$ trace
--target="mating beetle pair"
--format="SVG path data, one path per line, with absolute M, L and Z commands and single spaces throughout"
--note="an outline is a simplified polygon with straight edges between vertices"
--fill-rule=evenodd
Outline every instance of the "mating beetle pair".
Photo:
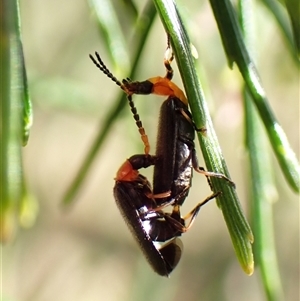
M 180 210 L 192 184 L 192 177 L 193 169 L 197 172 L 201 173 L 208 177 L 212 176 L 222 178 L 234 186 L 234 183 L 225 176 L 221 174 L 206 171 L 198 165 L 194 142 L 196 128 L 192 120 L 192 116 L 188 110 L 188 102 L 183 92 L 172 81 L 173 71 L 171 65 L 174 56 L 165 59 L 164 63 L 167 71 L 166 77 L 155 77 L 143 82 L 132 82 L 128 79 L 124 79 L 122 83 L 115 78 L 106 67 L 97 52 L 96 57 L 90 56 L 95 65 L 118 85 L 123 89 L 128 96 L 129 103 L 145 147 L 145 154 L 133 156 L 126 160 L 117 173 L 114 194 L 116 202 L 128 226 L 154 271 L 163 276 L 168 276 L 179 262 L 182 251 L 182 244 L 178 237 L 190 228 L 202 205 L 219 195 L 219 192 L 214 193 L 200 203 L 186 216 L 182 218 Z M 150 147 L 147 136 L 138 115 L 132 100 L 132 94 L 155 94 L 169 96 L 161 105 L 155 157 L 149 154 Z M 139 169 L 148 167 L 154 165 L 153 190 L 147 179 L 139 173 Z M 171 205 L 172 210 L 169 214 L 164 210 Z M 186 227 L 185 220 L 189 220 Z M 163 243 L 160 247 L 156 243 Z

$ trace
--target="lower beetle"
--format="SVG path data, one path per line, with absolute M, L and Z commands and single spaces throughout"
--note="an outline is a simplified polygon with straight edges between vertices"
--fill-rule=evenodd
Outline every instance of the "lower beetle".
M 180 260 L 183 248 L 182 242 L 178 237 L 190 228 L 201 207 L 210 200 L 216 197 L 219 193 L 212 194 L 201 203 L 196 206 L 186 217 L 182 218 L 180 214 L 180 207 L 177 198 L 182 199 L 181 195 L 169 199 L 170 193 L 169 191 L 155 195 L 152 191 L 149 181 L 137 171 L 141 168 L 146 168 L 157 163 L 157 157 L 143 154 L 130 157 L 119 169 L 115 178 L 114 195 L 116 202 L 129 228 L 154 271 L 162 276 L 169 276 Z M 173 208 L 172 213 L 167 213 L 163 210 L 172 204 Z M 167 198 L 167 201 L 158 203 L 157 200 Z M 185 219 L 190 219 L 188 226 L 185 226 Z M 159 247 L 158 243 L 163 243 Z

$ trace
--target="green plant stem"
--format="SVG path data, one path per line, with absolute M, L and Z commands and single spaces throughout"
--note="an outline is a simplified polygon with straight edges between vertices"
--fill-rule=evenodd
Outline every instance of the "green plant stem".
M 23 128 L 22 120 L 23 116 L 23 93 L 24 89 L 23 85 L 22 54 L 18 14 L 18 1 L 7 0 L 1 1 L 0 38 L 1 82 L 1 121 L 0 166 L 1 170 L 0 189 L 1 214 L 0 219 L 0 224 L 1 232 L 0 241 L 5 242 L 11 240 L 17 227 L 18 206 L 22 198 L 22 159 L 21 155 Z
M 270 157 L 269 146 L 266 139 L 262 124 L 251 101 L 251 97 L 246 91 L 244 97 L 246 128 L 246 145 L 248 149 L 250 164 L 250 194 L 252 202 L 252 223 L 255 236 L 254 252 L 256 261 L 261 273 L 263 286 L 269 301 L 280 301 L 284 300 L 283 293 L 276 255 L 276 248 L 274 239 L 273 218 L 273 204 L 277 196 L 276 188 L 274 184 L 274 180 L 272 176 L 272 165 Z
M 221 152 L 204 97 L 204 95 L 195 70 L 194 61 L 190 49 L 190 45 L 188 37 L 178 14 L 177 10 L 173 1 L 163 0 L 153 0 L 156 6 L 163 24 L 168 34 L 170 35 L 173 49 L 191 109 L 197 128 L 206 128 L 208 134 L 198 134 L 200 145 L 207 168 L 211 171 L 222 173 L 228 176 L 228 171 L 223 157 Z M 218 199 L 220 208 L 221 208 L 240 264 L 246 273 L 250 275 L 253 271 L 253 257 L 251 244 L 253 241 L 253 236 L 250 227 L 245 218 L 240 205 L 235 189 L 226 182 L 219 179 L 211 178 L 214 191 L 221 191 L 222 195 Z
M 108 113 L 105 121 L 100 123 L 99 128 L 99 133 L 95 139 L 75 178 L 74 179 L 63 198 L 63 204 L 67 205 L 73 202 L 74 198 L 81 186 L 95 158 L 98 153 L 100 148 L 105 140 L 113 125 L 120 116 L 121 113 L 127 105 L 127 101 L 126 94 L 120 91 L 120 95 L 118 99 L 115 104 Z M 134 79 L 136 72 L 137 68 L 144 45 L 149 33 L 156 15 L 156 11 L 155 8 L 151 2 L 148 3 L 143 12 L 140 19 L 141 24 L 137 27 L 136 25 L 135 42 L 137 46 L 136 50 L 132 69 L 129 77 Z
M 90 5 L 92 9 L 95 13 L 97 17 L 98 26 L 99 30 L 104 38 L 105 43 L 109 49 L 108 54 L 113 62 L 115 66 L 122 70 L 128 70 L 130 63 L 128 52 L 126 48 L 126 43 L 120 22 L 119 21 L 116 12 L 113 7 L 113 4 L 111 0 L 89 0 Z
M 282 35 L 287 45 L 292 58 L 297 65 L 299 64 L 299 61 L 296 48 L 295 47 L 295 41 L 294 43 L 292 32 L 290 28 L 290 24 L 289 24 L 284 12 L 283 6 L 276 0 L 261 0 L 261 1 L 267 8 L 273 16 L 278 25 L 278 26 L 282 33 Z
M 298 57 L 299 59 L 300 51 L 300 21 L 299 23 L 300 15 L 300 10 L 299 1 L 297 0 L 284 0 L 289 15 L 290 17 L 290 22 L 291 24 L 294 37 L 295 44 L 296 50 L 297 48 Z
M 235 12 L 230 1 L 228 0 L 210 0 L 211 6 L 213 10 L 218 26 L 230 66 L 232 66 L 235 61 L 243 77 L 248 89 L 257 108 L 266 130 L 271 144 L 280 166 L 287 181 L 293 190 L 299 193 L 300 189 L 300 167 L 295 154 L 290 146 L 287 138 L 282 128 L 277 121 L 270 107 L 264 90 L 261 84 L 259 76 L 255 66 L 249 55 L 243 40 L 242 34 L 238 24 Z
M 244 86 L 243 93 L 245 114 L 245 121 L 246 147 L 248 151 L 250 163 L 250 187 L 249 191 L 251 202 L 251 207 L 252 223 L 255 236 L 254 252 L 256 264 L 259 268 L 260 273 L 262 277 L 262 282 L 268 301 L 277 301 L 284 300 L 284 298 L 278 266 L 276 252 L 273 219 L 273 204 L 277 197 L 277 192 L 273 176 L 273 166 L 271 160 L 269 147 L 262 123 L 251 99 L 251 96 Z M 239 12 L 240 22 L 248 50 L 251 45 L 255 45 L 254 26 L 253 17 L 254 12 L 251 1 L 239 0 Z

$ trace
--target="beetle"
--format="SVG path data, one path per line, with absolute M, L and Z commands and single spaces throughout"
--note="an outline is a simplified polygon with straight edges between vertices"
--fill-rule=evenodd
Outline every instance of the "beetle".
M 115 179 L 114 196 L 118 207 L 124 219 L 146 258 L 155 272 L 162 276 L 168 276 L 177 265 L 181 257 L 183 246 L 179 236 L 189 230 L 201 208 L 205 204 L 210 200 L 216 197 L 220 193 L 214 193 L 196 206 L 186 217 L 182 218 L 180 212 L 180 207 L 176 198 L 182 199 L 181 194 L 173 198 L 169 198 L 170 194 L 169 190 L 160 194 L 153 194 L 150 183 L 138 170 L 142 168 L 146 168 L 157 163 L 157 157 L 147 154 L 141 154 L 132 156 L 124 162 L 118 171 Z M 172 206 L 172 212 L 168 213 L 163 210 L 169 206 Z M 185 220 L 190 219 L 188 226 L 185 226 Z M 156 202 L 160 199 L 166 199 L 166 202 Z M 156 243 L 162 243 L 161 247 Z

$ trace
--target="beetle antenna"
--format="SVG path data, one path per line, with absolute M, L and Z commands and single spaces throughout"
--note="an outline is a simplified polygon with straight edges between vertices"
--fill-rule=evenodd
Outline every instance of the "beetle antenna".
M 127 95 L 128 102 L 132 113 L 134 118 L 143 142 L 144 146 L 144 150 L 145 154 L 149 154 L 150 150 L 150 146 L 149 141 L 144 128 L 141 121 L 136 108 L 132 99 L 132 95 L 131 95 L 123 84 L 111 73 L 102 60 L 98 52 L 95 52 L 96 59 L 90 54 L 89 56 L 98 69 L 102 71 L 108 77 L 120 87 Z M 130 82 L 131 81 L 128 77 L 126 81 Z
M 135 120 L 137 126 L 142 140 L 144 144 L 144 150 L 145 154 L 149 154 L 150 150 L 150 146 L 149 142 L 148 137 L 143 126 L 139 116 L 137 112 L 137 110 L 132 99 L 132 95 L 128 95 L 127 97 L 131 111 Z
M 120 87 L 124 90 L 123 85 L 109 70 L 104 63 L 101 58 L 97 51 L 96 53 L 95 51 L 95 55 L 97 59 L 97 60 L 90 54 L 89 56 L 90 58 L 99 70 L 100 70 L 108 77 Z

